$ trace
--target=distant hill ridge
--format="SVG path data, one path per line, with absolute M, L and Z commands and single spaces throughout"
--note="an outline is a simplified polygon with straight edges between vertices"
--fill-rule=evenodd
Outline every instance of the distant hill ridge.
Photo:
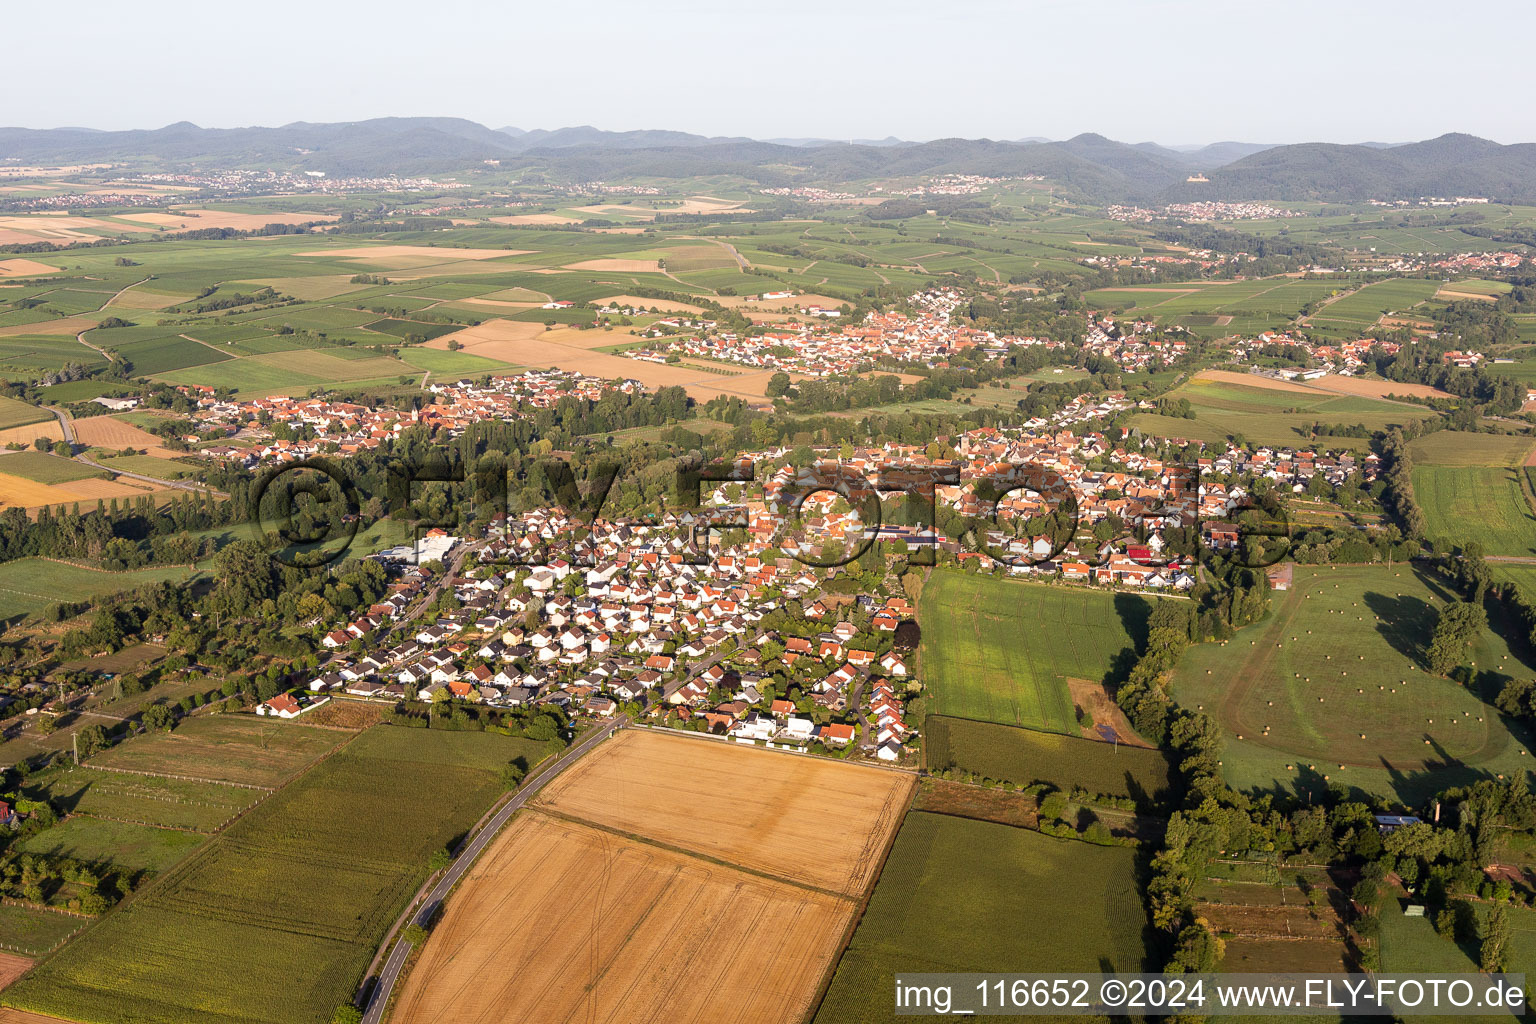
M 550 130 L 494 129 L 460 118 L 380 118 L 363 121 L 220 129 L 180 122 L 155 130 L 101 131 L 85 128 L 34 129 L 0 128 L 0 160 L 24 164 L 141 161 L 177 168 L 250 167 L 324 171 L 333 175 L 452 174 L 495 160 L 504 168 L 531 168 L 586 180 L 737 174 L 766 185 L 829 183 L 871 177 L 920 174 L 1045 175 L 1096 201 L 1149 203 L 1203 199 L 1311 199 L 1333 202 L 1463 194 L 1536 203 L 1536 144 L 1503 145 L 1459 132 L 1407 144 L 1302 144 L 1274 146 L 1237 142 L 1174 148 L 1147 142 L 1130 145 L 1088 132 L 1063 141 L 958 139 L 911 142 L 898 139 L 835 141 L 813 138 L 749 139 L 657 130 L 614 132 L 583 125 Z M 1198 170 L 1209 180 L 1192 184 L 1185 180 Z

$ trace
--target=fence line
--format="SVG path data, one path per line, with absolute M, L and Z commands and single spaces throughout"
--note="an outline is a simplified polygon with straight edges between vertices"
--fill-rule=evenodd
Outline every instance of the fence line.
M 149 777 L 163 778 L 228 786 L 270 793 L 276 792 L 277 787 L 270 787 L 233 781 L 194 776 L 102 765 L 88 760 L 82 766 L 102 771 Z

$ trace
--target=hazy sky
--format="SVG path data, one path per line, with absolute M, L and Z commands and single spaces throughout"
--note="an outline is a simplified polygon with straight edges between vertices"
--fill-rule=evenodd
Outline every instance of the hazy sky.
M 270 0 L 255 4 L 176 0 L 78 0 L 70 5 L 14 4 L 5 11 L 6 63 L 0 125 L 152 128 L 183 119 L 211 128 L 416 115 L 461 116 L 495 127 L 667 128 L 714 135 L 857 137 L 1064 137 L 1091 130 L 1127 142 L 1405 141 L 1461 130 L 1504 142 L 1536 141 L 1536 112 L 1511 45 L 1536 30 L 1536 5 L 1527 0 L 1220 0 L 779 0 L 768 5 L 697 0 L 542 2 Z

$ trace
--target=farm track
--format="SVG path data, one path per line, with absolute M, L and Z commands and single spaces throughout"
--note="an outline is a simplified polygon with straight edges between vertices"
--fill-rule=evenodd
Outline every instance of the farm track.
M 172 489 L 198 493 L 210 493 L 219 498 L 229 497 L 226 493 L 198 484 L 181 481 L 168 480 L 102 465 L 82 452 L 72 456 L 73 460 L 98 470 L 150 484 L 165 489 Z M 73 419 L 67 411 L 55 406 L 43 407 L 57 418 L 64 435 L 64 440 L 73 445 L 79 443 L 73 428 Z

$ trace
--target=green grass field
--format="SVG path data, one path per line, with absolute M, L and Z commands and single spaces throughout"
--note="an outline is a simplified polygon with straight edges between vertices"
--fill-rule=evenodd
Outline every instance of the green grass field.
M 1536 521 L 1522 488 L 1523 469 L 1467 466 L 1449 467 L 1415 465 L 1412 472 L 1415 499 L 1425 514 L 1427 536 L 1454 542 L 1480 541 L 1489 555 L 1524 556 L 1536 554 Z
M 1196 415 L 1194 420 L 1143 413 L 1132 416 L 1132 425 L 1159 436 L 1174 436 L 1213 442 L 1236 436 L 1246 437 L 1250 442 L 1298 447 L 1314 444 L 1327 448 L 1365 450 L 1369 445 L 1367 439 L 1329 436 L 1313 441 L 1308 430 L 1313 423 L 1363 424 L 1370 430 L 1380 430 L 1439 415 L 1428 409 L 1369 398 L 1253 387 L 1221 381 L 1194 379 L 1170 393 L 1170 397 L 1188 399 Z
M 24 451 L 0 454 L 0 472 L 21 477 L 40 483 L 53 484 L 96 477 L 106 477 L 106 473 L 79 462 L 38 451 Z
M 83 601 L 105 594 L 129 590 L 144 584 L 165 580 L 182 581 L 193 575 L 185 566 L 177 566 L 121 572 L 108 572 L 34 558 L 23 558 L 0 564 L 0 620 L 39 612 L 56 603 Z
M 1004 971 L 1133 972 L 1143 968 L 1146 913 L 1137 889 L 1134 850 L 1100 847 L 1000 824 L 916 811 L 906 816 L 867 908 L 840 963 L 815 1019 L 823 1024 L 904 1020 L 893 1013 L 894 976 L 898 972 Z
M 548 751 L 544 745 L 490 734 L 397 729 L 385 726 L 369 730 L 249 813 L 191 857 L 0 995 L 3 1004 L 93 1024 L 114 1024 L 129 1019 L 146 1024 L 314 1024 L 351 997 L 386 930 L 427 872 L 428 857 L 473 824 L 502 791 L 496 768 L 519 755 L 535 763 Z
M 53 414 L 47 410 L 16 399 L 0 396 L 0 428 L 20 426 L 43 421 L 53 418 Z
M 103 453 L 92 455 L 101 465 L 120 472 L 130 472 L 162 479 L 174 480 L 198 475 L 198 469 L 190 465 L 149 455 L 135 455 L 125 456 Z
M 1144 631 L 1151 601 L 1139 596 L 1033 584 L 943 570 L 934 572 L 925 585 L 920 601 L 921 669 L 931 691 L 934 713 L 1073 734 L 1079 732 L 1067 683 L 1068 677 L 1100 682 L 1128 669 Z
M 1429 917 L 1406 917 L 1401 912 L 1402 897 L 1389 897 L 1383 901 L 1381 944 L 1382 970 L 1397 973 L 1473 973 L 1480 969 L 1480 949 L 1476 940 L 1462 944 L 1437 934 Z M 1536 969 L 1536 910 L 1511 905 L 1508 910 L 1511 938 L 1508 971 L 1529 974 Z M 1472 908 L 1481 934 L 1490 906 L 1482 902 L 1472 902 Z M 1466 1020 L 1509 1020 L 1501 1017 L 1467 1017 Z
M 1454 466 L 1520 466 L 1536 445 L 1536 440 L 1528 436 L 1476 433 L 1443 430 L 1430 433 L 1409 443 L 1409 452 L 1414 465 Z
M 1524 778 L 1533 765 L 1523 730 L 1517 736 L 1489 703 L 1508 678 L 1529 676 L 1532 670 L 1495 630 L 1486 631 L 1471 651 L 1480 676 L 1474 689 L 1431 674 L 1422 665 L 1436 611 L 1454 596 L 1437 582 L 1405 565 L 1360 567 L 1296 567 L 1291 590 L 1273 595 L 1270 616 L 1226 643 L 1197 645 L 1186 652 L 1174 676 L 1173 694 L 1183 706 L 1204 709 L 1221 723 L 1226 743 L 1224 762 L 1228 782 L 1240 789 L 1314 786 L 1321 777 L 1371 794 L 1413 803 L 1424 795 L 1490 773 Z
M 929 714 L 924 725 L 926 759 L 929 770 L 957 767 L 992 779 L 1026 785 L 1042 781 L 1069 792 L 1074 786 L 1095 794 L 1134 798 L 1145 804 L 1159 803 L 1169 792 L 1170 774 L 1168 760 L 1162 751 L 1107 743 L 972 720 Z
M 262 791 L 236 786 L 130 774 L 69 765 L 30 777 L 22 790 L 30 797 L 48 800 L 62 811 L 130 821 L 153 826 L 213 832 L 264 795 Z M 118 714 L 130 714 L 137 708 L 110 704 L 105 710 Z
M 489 358 L 466 353 L 416 347 L 401 350 L 400 360 L 413 368 L 444 376 L 458 375 L 473 376 L 486 373 L 503 373 L 512 372 L 516 369 L 513 365 Z
M 259 718 L 253 715 L 203 715 L 186 721 L 171 732 L 158 732 L 128 739 L 91 759 L 90 766 L 179 775 L 214 781 L 268 787 L 280 785 L 299 770 L 338 745 L 346 734 L 285 721 Z
M 69 915 L 9 905 L 0 905 L 0 944 L 24 955 L 41 956 L 88 922 L 83 919 Z
M 158 873 L 171 867 L 206 840 L 206 836 L 196 833 L 109 820 L 76 814 L 51 828 L 27 838 L 17 848 L 20 852 L 72 858 L 87 863 L 112 865 L 132 872 L 147 871 Z
M 1405 313 L 1419 303 L 1432 297 L 1439 288 L 1439 282 L 1406 278 L 1385 280 L 1369 285 L 1322 308 L 1308 320 L 1321 326 L 1338 326 L 1357 329 L 1372 325 L 1383 315 L 1390 312 Z

